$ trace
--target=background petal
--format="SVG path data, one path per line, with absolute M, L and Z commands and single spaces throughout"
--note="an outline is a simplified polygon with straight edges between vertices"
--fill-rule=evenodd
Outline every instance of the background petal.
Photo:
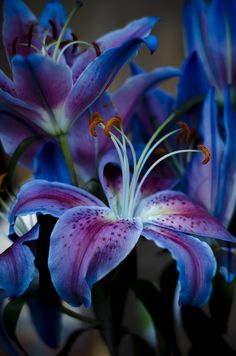
M 28 287 L 33 278 L 35 268 L 34 263 L 34 256 L 29 247 L 25 243 L 29 241 L 36 240 L 38 237 L 39 230 L 39 226 L 35 225 L 30 231 L 21 237 L 16 240 L 11 246 L 0 255 L 0 288 L 4 291 L 7 296 L 14 297 L 23 294 Z

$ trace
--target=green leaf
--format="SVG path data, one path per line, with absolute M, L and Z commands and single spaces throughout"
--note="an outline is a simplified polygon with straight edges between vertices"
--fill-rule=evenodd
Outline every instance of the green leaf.
M 8 335 L 23 353 L 23 354 L 27 356 L 28 355 L 20 343 L 16 335 L 16 329 L 18 320 L 22 309 L 27 300 L 27 298 L 25 297 L 21 297 L 16 299 L 9 302 L 4 309 L 3 314 L 3 320 L 4 326 Z
M 11 157 L 8 167 L 8 187 L 12 192 L 12 186 L 15 169 L 19 160 L 25 151 L 29 148 L 32 143 L 40 139 L 36 136 L 31 136 L 22 141 L 18 146 Z

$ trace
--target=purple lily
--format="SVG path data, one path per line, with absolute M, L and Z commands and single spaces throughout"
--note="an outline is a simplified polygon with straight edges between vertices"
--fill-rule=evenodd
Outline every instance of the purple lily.
M 4 0 L 4 21 L 3 34 L 6 51 L 12 66 L 13 82 L 2 72 L 0 72 L 0 96 L 2 100 L 0 111 L 0 138 L 7 153 L 11 154 L 23 139 L 33 135 L 39 136 L 39 140 L 31 150 L 36 153 L 40 145 L 51 136 L 66 136 L 79 117 L 98 99 L 110 84 L 119 70 L 136 54 L 142 43 L 146 44 L 153 52 L 156 48 L 157 42 L 154 36 L 149 36 L 150 31 L 157 21 L 157 18 L 148 17 L 132 22 L 125 28 L 108 34 L 101 42 L 102 49 L 101 54 L 85 65 L 78 78 L 74 80 L 74 69 L 66 64 L 64 54 L 68 49 L 60 46 L 66 29 L 63 25 L 60 33 L 57 27 L 58 35 L 49 50 L 47 46 L 45 32 L 49 31 L 49 37 L 53 37 L 53 29 L 50 25 L 45 31 L 45 21 L 52 20 L 54 24 L 59 22 L 65 17 L 59 2 L 49 3 L 39 23 L 36 18 L 21 0 Z M 19 42 L 14 51 L 12 49 L 16 36 Z M 33 154 L 26 156 L 26 162 L 31 163 Z
M 42 180 L 34 180 L 25 184 L 20 190 L 16 203 L 12 208 L 10 215 L 10 220 L 13 230 L 16 217 L 36 213 L 49 214 L 59 218 L 51 234 L 49 254 L 49 268 L 53 283 L 58 293 L 64 300 L 73 305 L 79 305 L 83 304 L 88 307 L 91 302 L 91 289 L 94 283 L 99 280 L 121 262 L 129 253 L 133 249 L 141 235 L 154 242 L 157 246 L 168 249 L 177 262 L 177 267 L 180 274 L 180 303 L 186 303 L 196 305 L 203 305 L 207 300 L 211 290 L 211 279 L 215 272 L 216 266 L 212 251 L 208 245 L 196 238 L 196 236 L 220 239 L 233 242 L 234 238 L 230 234 L 220 223 L 201 207 L 182 193 L 168 190 L 159 192 L 146 196 L 144 189 L 144 184 L 150 173 L 164 158 L 160 158 L 145 173 L 142 169 L 153 151 L 167 136 L 174 135 L 178 129 L 154 142 L 158 132 L 155 133 L 137 160 L 132 144 L 121 129 L 116 128 L 117 135 L 110 131 L 110 126 L 120 121 L 112 119 L 105 126 L 101 118 L 91 123 L 91 130 L 93 134 L 96 124 L 109 135 L 117 151 L 117 156 L 111 153 L 106 155 L 101 162 L 99 168 L 100 180 L 107 198 L 108 207 L 100 200 L 84 190 L 66 184 L 49 182 Z M 128 154 L 130 149 L 133 160 L 133 174 L 131 175 Z M 184 152 L 184 150 L 170 153 L 173 155 Z M 197 150 L 193 152 L 202 152 Z

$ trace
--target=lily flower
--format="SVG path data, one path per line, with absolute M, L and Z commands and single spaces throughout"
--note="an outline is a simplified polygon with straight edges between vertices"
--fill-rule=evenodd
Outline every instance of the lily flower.
M 206 211 L 183 193 L 175 191 L 162 191 L 146 196 L 144 191 L 145 183 L 150 173 L 160 162 L 169 157 L 189 150 L 182 150 L 173 152 L 159 159 L 144 172 L 144 168 L 152 152 L 169 136 L 176 134 L 177 129 L 154 142 L 160 131 L 156 131 L 144 149 L 138 161 L 133 147 L 130 141 L 121 128 L 114 128 L 115 133 L 111 132 L 111 128 L 115 125 L 120 125 L 121 118 L 111 118 L 106 124 L 99 114 L 92 117 L 90 126 L 90 131 L 94 136 L 99 128 L 109 136 L 115 147 L 117 154 L 109 153 L 102 160 L 99 167 L 100 180 L 107 199 L 107 205 L 96 197 L 84 190 L 67 184 L 37 180 L 30 181 L 21 187 L 15 204 L 12 208 L 9 217 L 13 232 L 15 219 L 20 216 L 36 213 L 49 214 L 58 218 L 50 238 L 49 257 L 48 263 L 52 281 L 60 297 L 72 305 L 79 305 L 83 304 L 88 308 L 91 302 L 91 289 L 94 283 L 102 278 L 121 262 L 135 246 L 141 235 L 154 242 L 157 246 L 168 249 L 177 263 L 177 267 L 179 272 L 180 296 L 179 302 L 202 306 L 207 300 L 211 290 L 211 279 L 215 272 L 216 265 L 213 254 L 209 246 L 196 236 L 220 239 L 233 242 L 234 238 L 230 234 L 221 224 Z M 130 153 L 133 161 L 132 165 L 133 169 L 131 175 L 129 160 Z M 208 159 L 208 151 L 203 149 L 206 154 L 205 163 Z M 200 150 L 190 150 L 195 152 L 203 152 Z
M 75 80 L 73 70 L 64 59 L 64 54 L 68 48 L 60 47 L 66 31 L 67 20 L 55 40 L 50 50 L 45 42 L 46 35 L 53 36 L 53 28 L 42 35 L 43 30 L 35 17 L 24 3 L 20 0 L 4 0 L 4 21 L 3 34 L 6 51 L 12 67 L 13 81 L 8 78 L 4 73 L 0 71 L 0 96 L 2 100 L 0 111 L 0 137 L 6 152 L 11 155 L 16 148 L 25 138 L 33 135 L 40 138 L 26 158 L 26 161 L 32 162 L 32 152 L 36 153 L 43 141 L 48 140 L 50 136 L 64 140 L 77 120 L 102 94 L 111 83 L 117 73 L 132 57 L 136 55 L 142 43 L 146 43 L 152 52 L 157 48 L 156 37 L 149 35 L 158 18 L 148 17 L 133 22 L 128 27 L 111 34 L 103 41 L 104 47 L 100 54 L 87 64 Z M 62 10 L 55 11 L 59 6 L 58 2 L 53 2 L 44 14 L 41 20 L 42 24 L 52 15 L 54 22 L 60 22 L 62 16 Z M 20 41 L 16 49 L 12 52 L 12 47 L 16 38 Z

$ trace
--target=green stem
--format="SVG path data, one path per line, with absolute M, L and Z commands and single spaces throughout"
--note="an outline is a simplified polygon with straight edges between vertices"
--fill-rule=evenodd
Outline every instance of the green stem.
M 56 60 L 58 51 L 63 37 L 66 30 L 71 20 L 77 12 L 78 10 L 83 4 L 81 1 L 77 1 L 76 5 L 75 6 L 72 10 L 68 16 L 68 17 L 61 31 L 57 41 L 56 44 L 53 55 L 53 59 Z
M 62 305 L 61 304 L 60 308 L 63 313 L 71 317 L 81 321 L 84 322 L 91 324 L 95 326 L 95 325 L 99 325 L 98 321 L 95 319 L 90 318 L 86 316 L 79 314 L 69 309 Z
M 65 158 L 66 162 L 68 168 L 74 185 L 78 186 L 78 182 L 77 177 L 74 166 L 71 156 L 69 147 L 67 135 L 65 134 L 61 134 L 59 137 L 60 144 Z

